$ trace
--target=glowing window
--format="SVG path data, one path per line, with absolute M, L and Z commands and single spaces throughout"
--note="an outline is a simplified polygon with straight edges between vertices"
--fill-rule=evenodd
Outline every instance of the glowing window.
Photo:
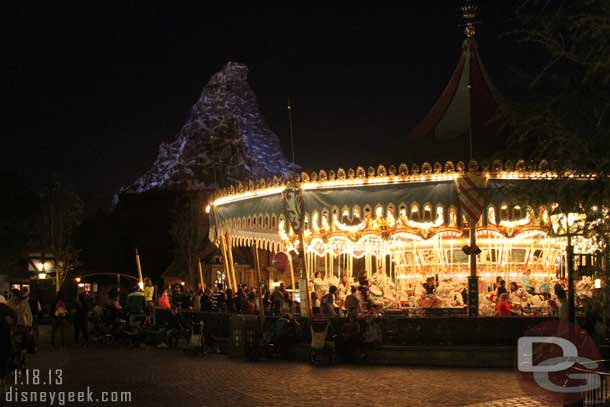
M 432 208 L 430 204 L 425 204 L 423 210 L 423 221 L 426 222 L 431 222 L 432 220 Z
M 417 203 L 413 203 L 411 206 L 410 215 L 410 219 L 413 221 L 419 222 L 420 221 L 420 217 L 419 206 Z
M 500 220 L 503 221 L 509 221 L 509 213 L 508 206 L 506 203 L 502 203 L 500 209 Z
M 456 227 L 457 225 L 457 211 L 455 207 L 450 207 L 449 212 L 449 225 L 453 227 Z
M 488 224 L 493 225 L 497 225 L 496 216 L 496 211 L 494 206 L 492 205 L 491 204 L 488 208 L 487 216 Z

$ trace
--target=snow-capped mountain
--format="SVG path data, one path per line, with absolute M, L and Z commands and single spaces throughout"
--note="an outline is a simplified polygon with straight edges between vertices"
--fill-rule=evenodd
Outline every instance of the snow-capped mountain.
M 214 74 L 203 90 L 199 99 L 193 108 L 189 119 L 174 142 L 161 144 L 158 156 L 152 168 L 139 178 L 132 185 L 122 188 L 122 192 L 145 192 L 151 190 L 195 190 L 249 180 L 286 175 L 292 170 L 292 165 L 282 153 L 278 137 L 266 126 L 258 108 L 256 97 L 247 81 L 248 67 L 238 63 L 228 62 L 220 71 Z

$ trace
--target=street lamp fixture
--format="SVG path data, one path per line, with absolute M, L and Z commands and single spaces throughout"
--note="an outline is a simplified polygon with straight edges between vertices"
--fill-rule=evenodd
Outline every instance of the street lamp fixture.
M 574 206 L 566 209 L 556 206 L 550 216 L 550 220 L 552 225 L 553 235 L 567 238 L 566 254 L 568 289 L 568 314 L 570 323 L 575 323 L 575 307 L 574 284 L 574 248 L 571 241 L 572 236 L 581 235 L 584 233 L 587 216 L 583 210 L 578 206 Z

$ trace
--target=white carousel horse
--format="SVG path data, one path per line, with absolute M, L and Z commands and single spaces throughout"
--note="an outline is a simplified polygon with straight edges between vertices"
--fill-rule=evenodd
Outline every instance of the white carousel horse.
M 378 306 L 382 306 L 383 304 L 383 291 L 380 287 L 376 285 L 372 285 L 369 289 L 370 299 L 373 304 Z

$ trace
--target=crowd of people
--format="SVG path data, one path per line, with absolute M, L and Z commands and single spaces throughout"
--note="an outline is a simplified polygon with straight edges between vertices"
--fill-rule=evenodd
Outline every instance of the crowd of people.
M 558 279 L 551 284 L 547 284 L 536 286 L 532 281 L 529 271 L 525 271 L 520 282 L 512 281 L 507 286 L 506 281 L 499 275 L 487 294 L 481 294 L 479 307 L 483 316 L 497 316 L 504 317 L 516 315 L 528 315 L 535 314 L 534 310 L 548 316 L 556 316 L 565 321 L 568 317 L 567 292 L 567 279 Z M 590 298 L 587 294 L 576 295 L 576 307 L 583 306 L 583 310 L 587 311 L 584 306 Z
M 152 281 L 146 278 L 142 287 L 134 285 L 121 305 L 118 287 L 110 289 L 103 303 L 86 293 L 79 294 L 75 303 L 67 305 L 62 292 L 58 292 L 51 309 L 51 346 L 64 348 L 66 327 L 69 322 L 73 324 L 74 343 L 88 344 L 92 331 L 92 321 L 101 321 L 110 312 L 110 325 L 119 319 L 119 313 L 125 312 L 128 324 L 142 327 L 158 327 L 157 310 L 169 310 L 169 317 L 164 326 L 169 344 L 183 332 L 188 331 L 188 327 L 181 326 L 179 315 L 206 312 L 257 314 L 261 311 L 266 315 L 280 316 L 290 322 L 289 326 L 298 326 L 294 316 L 300 312 L 300 303 L 293 296 L 293 291 L 281 283 L 259 293 L 257 288 L 242 284 L 235 291 L 219 283 L 214 287 L 187 291 L 181 284 L 164 289 L 157 296 Z M 347 347 L 360 342 L 366 335 L 368 344 L 377 341 L 377 331 L 361 324 L 363 320 L 372 318 L 382 312 L 387 299 L 384 293 L 392 289 L 392 283 L 380 267 L 369 282 L 368 273 L 363 270 L 354 281 L 346 276 L 340 278 L 317 272 L 309 282 L 310 304 L 314 316 L 346 316 L 343 335 Z M 533 307 L 542 303 L 561 319 L 568 319 L 567 289 L 565 280 L 559 280 L 551 287 L 537 287 L 526 271 L 520 283 L 512 281 L 508 284 L 499 276 L 489 292 L 480 294 L 479 304 L 482 316 L 495 316 L 504 317 L 526 313 Z M 41 314 L 41 303 L 35 298 L 14 288 L 8 297 L 0 295 L 0 349 L 2 362 L 0 373 L 6 374 L 8 355 L 14 352 L 17 343 L 29 352 L 36 352 L 38 341 L 38 326 Z M 450 292 L 456 303 L 466 303 L 468 294 L 465 289 L 456 290 L 430 276 L 414 288 L 418 306 L 439 307 L 444 303 L 439 298 Z M 577 297 L 577 302 L 583 307 L 585 328 L 591 335 L 600 330 L 595 303 L 587 295 Z
M 158 299 L 157 306 L 161 309 L 173 309 L 198 312 L 226 312 L 249 313 L 257 313 L 259 309 L 259 300 L 256 287 L 249 287 L 245 284 L 241 285 L 235 293 L 231 288 L 225 289 L 223 284 L 217 284 L 215 288 L 210 288 L 194 290 L 185 290 L 182 285 L 176 285 L 172 288 L 164 289 Z M 270 309 L 270 304 L 268 300 L 268 293 L 264 299 L 266 309 Z M 283 293 L 287 294 L 286 290 L 282 287 Z M 283 298 L 289 298 L 288 295 Z

